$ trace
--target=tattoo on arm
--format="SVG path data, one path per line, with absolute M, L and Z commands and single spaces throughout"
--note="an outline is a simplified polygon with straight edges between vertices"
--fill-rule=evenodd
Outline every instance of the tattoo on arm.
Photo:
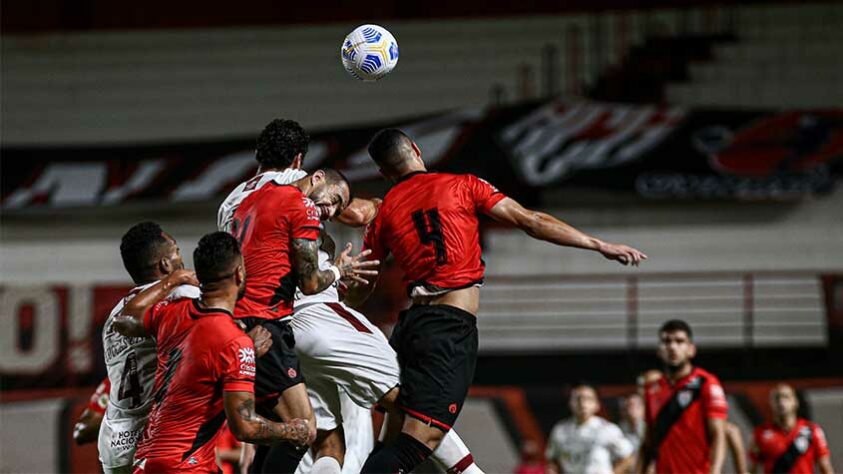
M 292 243 L 295 267 L 299 277 L 299 288 L 306 294 L 314 294 L 323 291 L 334 282 L 334 274 L 330 271 L 320 271 L 318 264 L 318 256 L 319 242 L 313 240 L 301 239 L 294 239 Z
M 255 412 L 255 404 L 254 399 L 246 399 L 238 406 L 237 411 L 242 420 L 246 422 L 250 425 L 246 435 L 249 439 L 249 441 L 255 443 L 270 444 L 287 439 L 289 434 L 286 424 L 273 423 L 263 418 Z

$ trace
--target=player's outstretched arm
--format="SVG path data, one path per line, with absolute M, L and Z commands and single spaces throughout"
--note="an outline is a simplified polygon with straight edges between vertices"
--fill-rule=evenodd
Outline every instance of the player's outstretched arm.
M 193 271 L 181 269 L 171 273 L 157 283 L 142 291 L 124 306 L 120 314 L 114 318 L 113 327 L 118 333 L 128 337 L 142 337 L 147 335 L 143 323 L 143 316 L 149 308 L 165 298 L 177 287 L 186 284 L 197 286 L 200 285 Z
M 257 444 L 273 444 L 286 441 L 302 446 L 306 445 L 309 435 L 308 424 L 306 420 L 296 419 L 288 423 L 281 423 L 273 422 L 262 417 L 255 412 L 255 405 L 254 394 L 250 392 L 240 392 L 224 391 L 224 406 L 229 427 L 235 438 L 242 442 Z
M 340 215 L 336 217 L 337 221 L 345 225 L 352 227 L 362 227 L 367 225 L 372 222 L 377 214 L 379 207 L 383 199 L 375 198 L 368 199 L 358 198 L 353 198 L 349 205 L 344 209 Z
M 631 264 L 636 266 L 648 257 L 642 252 L 626 245 L 608 243 L 587 234 L 548 214 L 524 208 L 515 200 L 507 197 L 498 202 L 488 211 L 488 215 L 497 221 L 521 229 L 532 237 L 562 246 L 574 247 L 599 252 L 608 259 L 617 261 L 625 265 Z

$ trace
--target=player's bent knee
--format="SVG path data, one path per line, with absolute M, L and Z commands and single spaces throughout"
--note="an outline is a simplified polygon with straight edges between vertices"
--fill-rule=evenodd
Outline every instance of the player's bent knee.
M 316 441 L 312 444 L 315 454 L 314 459 L 318 459 L 322 457 L 331 457 L 337 460 L 341 467 L 344 463 L 344 458 L 346 449 L 344 437 L 344 433 L 341 427 L 331 430 L 319 430 L 317 434 Z
M 402 432 L 407 434 L 427 445 L 432 451 L 436 448 L 445 436 L 446 432 L 438 428 L 410 416 L 406 416 L 404 422 Z

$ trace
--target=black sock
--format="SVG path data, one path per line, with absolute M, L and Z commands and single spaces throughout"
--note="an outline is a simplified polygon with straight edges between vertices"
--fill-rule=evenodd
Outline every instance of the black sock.
M 361 473 L 368 474 L 380 474 L 409 473 L 431 455 L 432 451 L 423 443 L 405 433 L 401 433 L 392 445 L 385 446 L 376 453 L 373 452 L 369 457 L 363 467 Z
M 264 474 L 292 474 L 296 471 L 297 467 L 307 450 L 306 448 L 300 448 L 288 442 L 284 442 L 279 444 L 267 447 L 268 448 L 263 461 L 260 472 Z

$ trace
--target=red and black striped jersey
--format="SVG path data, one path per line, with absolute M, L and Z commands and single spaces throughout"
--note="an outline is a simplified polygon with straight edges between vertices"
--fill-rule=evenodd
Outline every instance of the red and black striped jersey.
M 690 374 L 671 385 L 665 376 L 645 386 L 644 398 L 647 429 L 653 431 L 651 435 L 657 451 L 656 472 L 708 473 L 710 464 L 710 445 L 708 436 L 707 420 L 711 418 L 727 419 L 728 406 L 723 388 L 716 376 L 696 366 Z
M 294 297 L 297 283 L 292 264 L 292 240 L 299 239 L 317 240 L 321 223 L 319 213 L 312 201 L 303 194 L 297 187 L 270 182 L 252 193 L 242 201 L 235 212 L 229 231 L 240 243 L 246 269 L 246 294 L 237 302 L 235 317 L 253 316 L 268 319 L 277 319 L 292 314 Z
M 485 265 L 481 258 L 478 213 L 486 213 L 505 196 L 489 183 L 473 175 L 459 175 L 444 173 L 418 172 L 404 176 L 386 195 L 375 219 L 368 227 L 364 239 L 364 249 L 372 249 L 372 259 L 384 259 L 390 251 L 402 270 L 409 294 L 434 294 L 479 284 L 483 281 Z
M 215 453 L 215 441 L 226 418 L 223 403 L 224 391 L 254 392 L 255 358 L 253 341 L 235 323 L 231 314 L 224 310 L 201 308 L 196 299 L 182 299 L 171 302 L 166 300 L 152 307 L 144 316 L 144 325 L 149 333 L 156 338 L 163 363 L 159 365 L 156 377 L 153 406 L 149 416 L 148 423 L 135 455 L 139 472 L 216 472 Z
M 756 428 L 753 435 L 754 445 L 749 455 L 755 462 L 762 465 L 765 473 L 804 473 L 809 474 L 815 472 L 815 466 L 820 459 L 831 454 L 822 427 L 805 419 L 799 418 L 792 430 L 786 430 L 772 423 L 765 424 Z

